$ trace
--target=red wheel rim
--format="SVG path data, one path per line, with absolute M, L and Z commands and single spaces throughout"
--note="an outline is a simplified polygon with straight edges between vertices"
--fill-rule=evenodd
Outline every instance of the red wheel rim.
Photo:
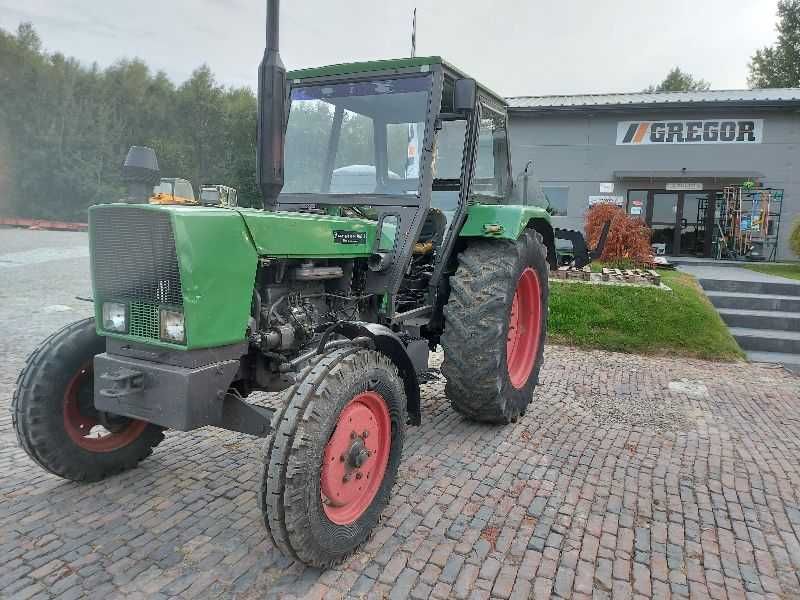
M 100 420 L 100 415 L 93 407 L 93 361 L 88 361 L 72 378 L 65 389 L 63 412 L 65 430 L 72 441 L 81 448 L 94 452 L 109 452 L 122 448 L 138 438 L 147 426 L 148 422 L 120 417 L 113 417 L 117 424 L 113 431 L 109 431 Z M 91 410 L 87 410 L 86 402 L 90 402 Z
M 325 448 L 320 476 L 322 501 L 325 514 L 330 521 L 339 525 L 351 524 L 361 517 L 369 507 L 379 490 L 387 468 L 391 444 L 391 421 L 387 405 L 382 396 L 375 391 L 366 391 L 355 396 L 344 408 L 338 417 L 336 426 Z
M 510 380 L 515 389 L 522 389 L 528 381 L 538 354 L 541 325 L 541 300 L 540 285 L 538 275 L 534 269 L 528 267 L 523 271 L 518 280 L 517 285 L 510 312 L 506 352 L 507 368 Z

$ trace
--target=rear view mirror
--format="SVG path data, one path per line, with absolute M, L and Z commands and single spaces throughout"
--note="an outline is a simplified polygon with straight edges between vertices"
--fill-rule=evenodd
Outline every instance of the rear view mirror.
M 455 81 L 454 98 L 454 108 L 456 112 L 463 112 L 475 109 L 477 90 L 477 85 L 475 79 L 459 79 Z

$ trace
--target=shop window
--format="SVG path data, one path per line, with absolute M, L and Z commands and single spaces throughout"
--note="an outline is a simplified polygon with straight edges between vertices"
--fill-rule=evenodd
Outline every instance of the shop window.
M 630 216 L 640 218 L 645 221 L 646 219 L 648 204 L 648 190 L 632 190 L 628 192 L 627 212 Z
M 567 216 L 568 212 L 569 187 L 542 187 L 543 191 L 548 201 L 549 206 L 554 216 Z

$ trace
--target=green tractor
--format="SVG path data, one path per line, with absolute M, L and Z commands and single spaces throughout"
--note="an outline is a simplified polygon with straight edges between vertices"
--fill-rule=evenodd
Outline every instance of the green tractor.
M 545 208 L 515 204 L 504 100 L 437 57 L 343 64 L 286 73 L 278 55 L 278 1 L 269 0 L 267 46 L 259 73 L 258 174 L 265 209 L 148 203 L 160 176 L 154 151 L 132 146 L 122 169 L 129 189 L 123 201 L 91 207 L 89 214 L 94 317 L 71 324 L 48 338 L 29 358 L 19 378 L 12 402 L 13 422 L 22 448 L 45 470 L 72 481 L 94 482 L 138 465 L 164 438 L 165 428 L 183 431 L 212 426 L 267 438 L 259 501 L 266 527 L 276 546 L 293 559 L 324 568 L 343 560 L 368 538 L 388 500 L 398 471 L 407 425 L 421 424 L 420 376 L 427 371 L 429 352 L 442 345 L 445 392 L 454 410 L 475 421 L 504 424 L 516 421 L 530 405 L 543 359 L 548 309 L 548 269 L 555 264 L 554 233 Z M 267 408 L 248 396 L 261 391 L 283 393 L 279 410 Z

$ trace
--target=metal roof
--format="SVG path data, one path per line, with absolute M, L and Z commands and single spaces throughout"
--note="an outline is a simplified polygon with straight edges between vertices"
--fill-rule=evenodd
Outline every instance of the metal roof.
M 443 63 L 440 56 L 421 57 L 379 60 L 336 64 L 311 68 L 298 69 L 287 72 L 287 79 L 301 79 L 330 76 L 343 75 L 366 72 L 417 67 Z
M 465 73 L 439 56 L 429 56 L 427 57 L 420 57 L 393 59 L 385 59 L 370 61 L 336 64 L 324 66 L 292 70 L 287 72 L 287 80 L 292 81 L 300 81 L 306 79 L 345 76 L 355 74 L 368 73 L 410 68 L 424 68 L 433 65 L 442 65 L 447 70 L 451 71 L 454 76 L 465 78 L 469 77 Z M 494 99 L 501 107 L 506 108 L 504 97 L 478 82 L 477 84 L 479 89 Z
M 800 88 L 774 88 L 770 89 L 738 90 L 715 90 L 686 92 L 620 93 L 573 95 L 527 96 L 506 98 L 511 111 L 543 111 L 634 108 L 646 108 L 654 106 L 674 106 L 695 107 L 699 105 L 735 105 L 750 106 L 754 105 L 773 106 L 800 104 Z

